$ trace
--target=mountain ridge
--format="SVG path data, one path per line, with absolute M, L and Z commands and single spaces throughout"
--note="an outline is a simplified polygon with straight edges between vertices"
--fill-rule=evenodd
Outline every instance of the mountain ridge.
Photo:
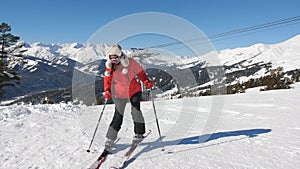
M 178 87 L 178 83 L 167 75 L 168 70 L 174 71 L 177 76 L 187 76 L 185 75 L 180 75 L 183 70 L 190 70 L 190 75 L 195 76 L 196 83 L 200 86 L 207 85 L 211 85 L 214 79 L 210 77 L 209 73 L 214 74 L 218 72 L 209 72 L 209 67 L 224 67 L 223 70 L 226 77 L 226 84 L 231 84 L 246 81 L 252 78 L 258 78 L 268 75 L 271 69 L 282 67 L 284 71 L 290 71 L 300 69 L 300 49 L 298 44 L 300 44 L 300 35 L 296 36 L 283 42 L 275 44 L 257 44 L 247 47 L 214 51 L 203 56 L 199 56 L 188 58 L 188 57 L 160 55 L 156 51 L 148 50 L 137 52 L 123 51 L 130 57 L 134 58 L 139 62 L 148 70 L 152 70 L 151 73 L 152 78 L 157 76 L 156 80 L 157 86 L 163 87 L 159 83 L 164 81 L 164 88 L 169 90 L 173 87 Z M 40 92 L 60 90 L 66 91 L 67 87 L 70 94 L 72 87 L 72 78 L 75 70 L 84 76 L 91 77 L 95 76 L 97 80 L 97 86 L 96 93 L 101 92 L 103 83 L 103 74 L 105 70 L 106 51 L 110 46 L 101 44 L 82 44 L 78 43 L 64 44 L 53 44 L 34 43 L 25 45 L 28 49 L 22 62 L 17 62 L 15 67 L 18 71 L 22 78 L 20 84 L 15 87 L 6 87 L 5 100 Z M 209 63 L 209 58 L 212 54 L 218 59 L 218 63 Z M 178 93 L 179 89 L 171 91 Z

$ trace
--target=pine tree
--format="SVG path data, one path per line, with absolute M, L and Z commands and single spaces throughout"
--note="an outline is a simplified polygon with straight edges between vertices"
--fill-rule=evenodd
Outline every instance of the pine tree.
M 6 86 L 13 86 L 17 83 L 19 83 L 20 78 L 10 65 L 10 63 L 16 59 L 16 57 L 21 57 L 23 52 L 25 52 L 24 47 L 24 43 L 17 43 L 19 40 L 21 38 L 10 33 L 11 29 L 11 26 L 6 23 L 2 23 L 0 26 L 0 98 L 2 97 L 4 90 L 3 92 L 3 87 Z

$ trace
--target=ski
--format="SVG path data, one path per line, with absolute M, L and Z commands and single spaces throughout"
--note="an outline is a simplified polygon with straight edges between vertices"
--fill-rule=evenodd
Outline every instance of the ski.
M 109 152 L 110 151 L 104 150 L 98 158 L 88 169 L 99 169 L 101 165 L 102 165 L 109 153 Z
M 143 140 L 150 135 L 151 131 L 150 129 L 144 136 L 142 140 L 142 141 L 137 144 L 132 144 L 127 152 L 125 153 L 124 158 L 122 161 L 121 165 L 119 167 L 113 166 L 110 167 L 110 169 L 122 169 L 126 166 L 128 161 L 130 160 L 131 156 L 134 151 Z
M 88 169 L 99 169 L 102 164 L 103 164 L 106 159 L 106 158 L 110 153 L 109 151 L 104 149 L 103 151 L 98 158 Z M 115 145 L 120 139 L 119 137 L 114 143 L 113 145 Z

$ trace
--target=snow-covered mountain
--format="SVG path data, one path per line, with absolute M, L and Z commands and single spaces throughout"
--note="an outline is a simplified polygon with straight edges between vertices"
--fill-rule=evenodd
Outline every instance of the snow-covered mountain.
M 299 68 L 300 62 L 297 56 L 300 55 L 299 45 L 300 41 L 300 34 L 284 42 L 276 44 L 256 44 L 252 46 L 243 48 L 229 49 L 218 51 L 218 63 L 210 63 L 210 66 L 221 65 L 219 64 L 228 66 L 247 60 L 244 65 L 261 62 L 271 62 L 274 67 L 283 66 L 286 71 Z M 86 64 L 102 59 L 106 59 L 105 54 L 109 47 L 108 45 L 102 44 L 81 44 L 77 43 L 67 44 L 53 44 L 34 43 L 25 45 L 28 51 L 24 54 L 53 62 L 57 64 L 66 64 L 64 60 L 71 59 L 79 63 Z M 200 62 L 207 60 L 209 60 L 210 54 L 191 58 L 189 57 L 159 55 L 155 52 L 150 55 L 151 51 L 149 52 L 138 52 L 134 55 L 143 55 L 142 60 L 144 64 L 152 64 L 168 66 L 186 64 L 192 66 Z M 133 52 L 125 51 L 127 55 L 131 56 Z
M 268 62 L 272 63 L 272 67 L 276 67 L 280 66 L 284 68 L 285 71 L 299 69 L 300 61 L 299 57 L 300 53 L 299 46 L 300 48 L 300 34 L 284 42 L 276 44 L 256 44 L 252 46 L 243 48 L 229 49 L 220 51 L 218 56 L 221 64 L 227 66 L 229 66 L 239 62 L 243 62 L 242 66 L 244 66 L 256 63 L 264 62 Z
M 104 44 L 88 44 L 90 43 L 84 44 L 75 43 L 69 44 L 49 44 L 37 43 L 33 43 L 31 44 L 26 44 L 26 46 L 25 46 L 28 50 L 25 54 L 25 55 L 37 57 L 38 58 L 43 59 L 57 63 L 57 62 L 61 63 L 62 59 L 71 59 L 77 62 L 82 63 L 87 63 L 95 61 L 100 59 L 104 59 L 105 57 L 105 53 L 108 49 L 110 47 Z
M 270 74 L 270 70 L 282 66 L 285 72 L 292 71 L 300 69 L 300 34 L 286 41 L 276 44 L 258 44 L 248 47 L 215 51 L 212 53 L 218 58 L 216 62 L 210 62 L 212 52 L 203 56 L 191 57 L 172 56 L 159 54 L 157 51 L 148 50 L 136 52 L 124 51 L 128 56 L 134 58 L 150 71 L 150 74 L 155 81 L 158 87 L 164 87 L 163 91 L 172 89 L 173 93 L 179 93 L 178 80 L 182 81 L 180 76 L 187 76 L 181 73 L 187 70 L 191 72 L 188 76 L 193 76 L 198 86 L 195 90 L 206 88 L 213 84 L 215 71 L 216 67 L 223 71 L 226 78 L 226 84 L 234 84 L 238 82 L 243 82 Z M 91 76 L 97 76 L 100 84 L 96 92 L 101 92 L 102 76 L 104 70 L 105 56 L 108 46 L 103 44 L 80 44 L 76 43 L 70 44 L 51 44 L 34 43 L 25 45 L 28 50 L 25 54 L 26 56 L 22 63 L 17 63 L 16 68 L 21 76 L 21 81 L 17 88 L 13 87 L 5 87 L 7 92 L 3 95 L 5 100 L 34 93 L 59 90 L 71 90 L 73 73 L 77 72 Z M 170 71 L 177 76 L 177 82 L 168 74 Z M 177 90 L 173 90 L 174 86 L 178 88 Z M 183 88 L 188 86 L 179 86 Z

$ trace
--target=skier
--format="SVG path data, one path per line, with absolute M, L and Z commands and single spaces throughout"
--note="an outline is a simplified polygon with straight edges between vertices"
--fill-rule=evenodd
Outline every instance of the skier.
M 106 63 L 106 68 L 104 80 L 104 97 L 109 100 L 112 96 L 115 106 L 115 110 L 114 115 L 109 127 L 106 135 L 107 139 L 105 143 L 105 150 L 110 151 L 115 140 L 116 140 L 118 133 L 121 128 L 126 103 L 127 103 L 129 99 L 132 107 L 131 112 L 132 118 L 134 122 L 134 131 L 135 135 L 133 139 L 132 144 L 137 144 L 142 141 L 145 130 L 145 124 L 143 115 L 140 109 L 140 103 L 142 95 L 141 87 L 136 78 L 137 77 L 141 80 L 146 88 L 153 88 L 153 82 L 149 79 L 141 65 L 131 58 L 129 58 L 123 53 L 120 45 L 114 43 L 107 52 L 108 59 Z

